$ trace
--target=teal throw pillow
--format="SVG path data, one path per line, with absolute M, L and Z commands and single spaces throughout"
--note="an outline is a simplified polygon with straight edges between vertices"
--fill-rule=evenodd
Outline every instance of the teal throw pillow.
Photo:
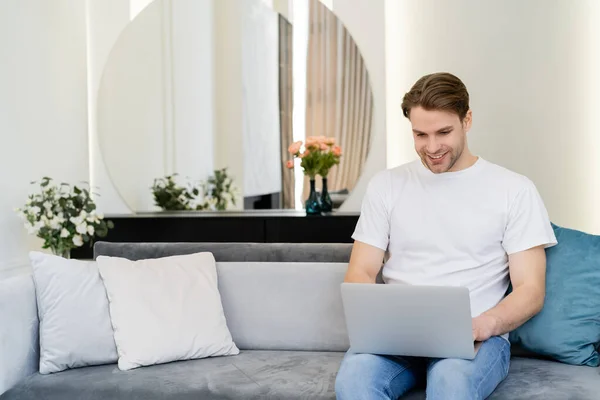
M 556 246 L 546 249 L 547 259 L 546 290 L 545 304 L 541 312 L 510 334 L 510 341 L 532 352 L 569 364 L 591 366 L 596 367 L 600 365 L 600 356 L 598 350 L 600 343 L 600 237 L 575 230 L 563 228 L 552 224 L 558 242 Z

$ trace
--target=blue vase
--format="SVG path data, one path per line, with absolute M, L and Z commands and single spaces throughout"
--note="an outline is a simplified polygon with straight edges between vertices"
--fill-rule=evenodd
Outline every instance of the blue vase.
M 305 207 L 307 215 L 317 215 L 321 214 L 321 206 L 320 202 L 319 195 L 316 191 L 315 186 L 315 180 L 311 178 L 310 183 L 310 193 L 308 198 L 305 203 Z
M 323 176 L 322 181 L 322 190 L 320 198 L 321 207 L 321 211 L 324 212 L 331 212 L 333 208 L 333 204 L 330 196 L 328 192 L 327 183 L 327 178 Z

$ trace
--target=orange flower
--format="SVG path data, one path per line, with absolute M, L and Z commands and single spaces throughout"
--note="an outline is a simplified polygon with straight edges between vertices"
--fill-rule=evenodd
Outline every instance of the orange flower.
M 320 149 L 323 150 L 327 150 L 329 147 L 326 143 L 322 142 L 320 144 Z
M 332 145 L 335 144 L 335 138 L 333 137 L 328 137 L 325 139 L 325 143 L 328 145 Z
M 295 154 L 299 151 L 302 144 L 302 141 L 296 141 L 289 146 L 288 151 L 291 154 Z
M 341 147 L 339 146 L 334 146 L 332 149 L 332 153 L 336 156 L 341 156 L 342 152 Z
M 305 150 L 304 152 L 299 155 L 299 158 L 303 158 L 309 154 L 310 154 L 310 151 L 309 150 Z
M 286 166 L 288 169 L 292 169 L 294 166 L 294 164 L 292 160 L 288 160 L 286 163 Z

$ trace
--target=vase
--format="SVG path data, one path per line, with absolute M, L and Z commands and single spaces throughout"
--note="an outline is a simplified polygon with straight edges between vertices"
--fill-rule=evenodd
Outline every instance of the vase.
M 64 250 L 60 249 L 56 249 L 52 248 L 51 250 L 54 255 L 65 258 L 66 259 L 70 259 L 70 249 L 66 249 Z
M 333 204 L 327 188 L 327 178 L 323 177 L 322 180 L 322 190 L 320 199 L 321 207 L 321 211 L 324 212 L 331 212 L 333 208 Z
M 307 215 L 317 215 L 321 213 L 321 206 L 320 202 L 319 195 L 316 191 L 315 186 L 315 180 L 310 178 L 310 193 L 305 203 L 305 207 Z

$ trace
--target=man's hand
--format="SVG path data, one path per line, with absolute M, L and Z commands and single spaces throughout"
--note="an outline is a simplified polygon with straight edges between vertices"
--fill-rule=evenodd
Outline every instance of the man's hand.
M 498 323 L 497 319 L 491 316 L 484 315 L 480 315 L 477 317 L 473 318 L 472 322 L 473 326 L 473 340 L 482 342 L 487 340 L 494 335 L 498 328 Z

